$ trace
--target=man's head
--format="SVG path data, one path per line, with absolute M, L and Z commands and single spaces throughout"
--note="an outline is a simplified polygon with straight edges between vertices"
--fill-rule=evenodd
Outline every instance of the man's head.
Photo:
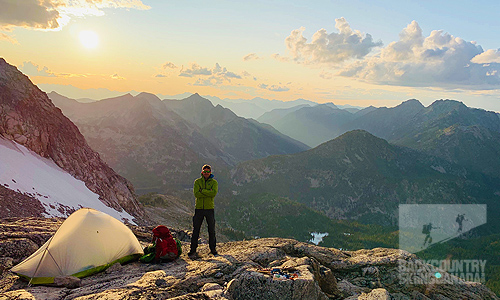
M 211 166 L 207 164 L 205 164 L 202 168 L 202 173 L 201 173 L 204 178 L 207 179 L 208 179 L 211 174 Z

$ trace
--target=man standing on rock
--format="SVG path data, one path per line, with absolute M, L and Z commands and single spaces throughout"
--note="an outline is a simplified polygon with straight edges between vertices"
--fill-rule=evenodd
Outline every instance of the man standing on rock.
M 213 177 L 215 176 L 211 172 L 211 165 L 203 165 L 202 170 L 201 177 L 195 180 L 193 190 L 194 195 L 196 199 L 195 208 L 195 213 L 193 217 L 193 232 L 191 240 L 191 247 L 188 256 L 193 257 L 197 255 L 196 250 L 198 246 L 198 240 L 201 227 L 204 218 L 206 218 L 209 236 L 209 244 L 210 250 L 213 255 L 217 255 L 216 246 L 215 228 L 214 205 L 214 198 L 218 191 L 218 182 Z

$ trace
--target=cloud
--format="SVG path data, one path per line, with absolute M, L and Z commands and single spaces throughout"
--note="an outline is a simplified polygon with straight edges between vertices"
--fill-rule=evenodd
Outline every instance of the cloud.
M 240 79 L 243 78 L 239 75 L 233 72 L 228 71 L 226 67 L 224 67 L 222 68 L 217 62 L 216 65 L 214 69 L 213 68 L 213 73 L 217 76 L 226 79 L 234 78 L 236 79 Z
M 23 62 L 23 63 L 19 68 L 23 73 L 29 76 L 34 76 L 51 77 L 55 77 L 57 76 L 46 67 L 47 66 L 41 67 L 35 64 L 30 61 L 26 61 L 28 62 Z
M 270 85 L 272 86 L 265 84 L 259 84 L 258 86 L 259 88 L 268 90 L 276 92 L 283 92 L 291 90 L 289 88 L 285 86 L 275 85 Z
M 407 86 L 459 88 L 467 87 L 469 89 L 491 89 L 500 87 L 500 78 L 499 74 L 500 64 L 495 63 L 489 64 L 481 64 L 477 62 L 495 62 L 498 57 L 498 52 L 484 52 L 482 47 L 473 42 L 469 42 L 439 30 L 432 31 L 428 37 L 424 37 L 421 29 L 417 22 L 413 21 L 400 33 L 398 41 L 391 43 L 381 50 L 380 54 L 363 60 L 352 63 L 339 72 L 338 75 L 352 77 L 379 84 Z
M 223 82 L 224 81 L 215 76 L 212 76 L 206 79 L 198 78 L 196 82 L 191 85 L 195 86 L 218 86 L 222 84 Z
M 58 30 L 68 23 L 74 17 L 84 17 L 89 15 L 104 16 L 103 8 L 116 8 L 149 9 L 150 7 L 142 3 L 142 0 L 0 0 L 0 30 L 4 32 L 10 31 L 12 27 L 20 27 L 45 30 Z M 7 35 L 2 32 L 2 36 Z
M 478 64 L 479 64 L 500 63 L 500 49 L 495 50 L 491 49 L 477 55 L 471 59 L 471 62 Z
M 177 68 L 177 66 L 171 62 L 169 62 L 165 63 L 162 67 L 164 69 L 168 69 L 166 68 L 173 69 Z
M 179 76 L 184 77 L 190 77 L 202 75 L 212 75 L 212 71 L 210 69 L 201 67 L 201 66 L 193 62 L 189 68 L 184 70 L 184 67 L 181 71 L 179 75 Z
M 0 40 L 5 40 L 11 42 L 13 44 L 19 44 L 16 39 L 0 31 Z M 1 30 L 2 30 L 1 26 L 0 29 Z
M 52 3 L 52 1 L 26 0 L 21 1 L 15 0 L 0 0 L 0 7 L 3 7 L 0 11 L 0 24 L 6 27 L 15 26 L 45 29 L 54 29 L 59 27 L 58 19 L 62 17 L 57 9 L 57 3 Z
M 255 81 L 257 81 L 257 78 L 248 72 L 247 71 L 243 71 L 242 74 L 245 78 L 250 78 Z
M 49 68 L 45 66 L 40 66 L 30 61 L 26 61 L 21 65 L 17 67 L 25 74 L 29 76 L 53 77 L 66 78 L 76 78 L 74 77 L 83 78 L 95 76 L 100 76 L 104 78 L 108 78 L 113 76 L 106 75 L 86 74 L 61 73 L 55 73 L 49 70 Z
M 155 75 L 154 76 L 154 77 L 161 78 L 169 77 L 167 75 L 161 74 L 157 74 Z
M 125 78 L 120 76 L 116 73 L 110 76 L 112 79 L 119 80 L 124 80 Z
M 362 59 L 371 52 L 374 48 L 382 46 L 382 42 L 374 42 L 371 34 L 363 34 L 357 30 L 352 30 L 347 21 L 343 18 L 335 19 L 336 23 L 335 27 L 339 33 L 329 33 L 324 29 L 320 29 L 313 35 L 310 44 L 303 35 L 304 27 L 292 31 L 290 35 L 285 40 L 286 46 L 292 58 L 298 63 L 313 64 L 338 64 L 351 59 Z
M 179 76 L 184 77 L 198 77 L 196 82 L 192 85 L 203 86 L 215 86 L 223 84 L 225 82 L 231 82 L 232 79 L 242 79 L 242 77 L 234 72 L 228 71 L 226 67 L 221 67 L 217 62 L 213 68 L 203 67 L 193 62 L 190 67 L 186 69 L 182 68 L 180 72 Z
M 262 58 L 258 57 L 256 53 L 251 53 L 249 54 L 244 57 L 243 58 L 244 61 L 255 60 L 261 59 Z

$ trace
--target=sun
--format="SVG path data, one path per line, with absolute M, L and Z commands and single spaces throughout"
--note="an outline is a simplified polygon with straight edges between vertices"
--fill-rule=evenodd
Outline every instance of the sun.
M 84 47 L 91 49 L 95 48 L 98 46 L 99 42 L 99 38 L 97 34 L 95 32 L 87 30 L 86 30 L 79 32 L 79 37 L 80 41 Z

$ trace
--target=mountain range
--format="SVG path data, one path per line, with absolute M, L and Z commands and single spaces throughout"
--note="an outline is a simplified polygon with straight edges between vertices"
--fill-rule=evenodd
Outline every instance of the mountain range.
M 499 114 L 467 107 L 458 101 L 440 100 L 425 108 L 418 100 L 408 100 L 393 108 L 381 108 L 369 107 L 352 113 L 331 103 L 312 106 L 306 104 L 273 110 L 263 114 L 259 120 L 273 120 L 276 127 L 291 135 L 306 137 L 309 144 L 323 143 L 307 152 L 307 147 L 284 135 L 272 127 L 252 120 L 239 117 L 230 110 L 219 105 L 215 106 L 208 100 L 196 94 L 182 100 L 160 100 L 153 95 L 143 93 L 135 97 L 128 95 L 113 99 L 114 102 L 126 97 L 131 102 L 150 97 L 156 105 L 151 111 L 170 111 L 169 119 L 175 113 L 179 122 L 186 122 L 204 138 L 204 144 L 212 144 L 217 151 L 203 158 L 216 162 L 223 185 L 227 187 L 220 194 L 230 198 L 235 195 L 251 197 L 252 192 L 275 195 L 299 202 L 334 219 L 346 219 L 382 225 L 397 225 L 397 205 L 404 203 L 490 203 L 500 191 L 494 179 L 497 175 L 500 155 Z M 106 124 L 96 120 L 115 113 L 115 104 L 105 108 L 96 108 L 100 113 L 85 112 L 79 103 L 71 109 L 67 105 L 75 102 L 51 92 L 50 97 L 80 126 L 90 142 L 106 157 L 120 157 L 118 149 L 124 149 L 122 153 L 135 153 L 126 147 L 134 146 L 113 143 L 94 133 L 104 129 L 109 132 L 127 124 L 132 124 L 134 128 L 152 119 L 148 114 L 143 121 L 118 124 L 106 117 Z M 141 190 L 166 191 L 159 179 L 153 180 L 158 168 L 148 176 L 137 172 L 136 157 L 129 157 L 129 161 L 121 166 L 110 159 L 110 164 L 138 185 Z M 159 177 L 176 177 L 170 181 L 176 188 L 183 187 L 188 190 L 198 171 L 195 167 L 191 172 L 178 172 L 183 166 L 179 166 L 175 175 L 164 173 Z M 157 145 L 151 145 L 148 151 L 144 150 L 140 165 L 151 163 L 150 170 L 159 164 L 149 155 Z M 190 135 L 183 131 L 186 127 L 178 127 L 174 143 Z M 139 113 L 136 106 L 119 105 L 131 115 Z M 174 157 L 171 150 L 165 149 L 157 153 L 156 158 L 167 152 Z M 140 131 L 141 136 L 152 136 L 151 130 Z M 158 131 L 164 132 L 172 129 L 169 124 Z M 132 127 L 119 132 L 134 132 Z M 179 157 L 178 162 L 186 162 L 186 157 Z M 141 140 L 139 136 L 128 140 Z M 95 104 L 85 104 L 88 109 Z M 328 135 L 329 141 L 321 142 Z M 142 103 L 137 107 L 147 107 Z
M 500 176 L 500 169 L 496 166 L 500 165 L 500 115 L 497 113 L 469 107 L 458 101 L 452 100 L 438 100 L 425 108 L 418 100 L 410 99 L 393 108 L 381 108 L 369 107 L 352 114 L 347 111 L 320 105 L 313 107 L 302 107 L 286 113 L 281 110 L 272 111 L 262 116 L 258 120 L 269 123 L 286 134 L 313 147 L 330 140 L 348 131 L 362 129 L 367 131 L 394 144 L 411 148 L 433 156 L 437 156 L 452 162 L 489 175 Z M 266 115 L 273 115 L 275 118 L 266 118 Z
M 280 110 L 273 110 L 256 119 L 262 122 L 266 121 L 278 130 L 312 147 L 314 147 L 326 141 L 333 139 L 341 134 L 341 126 L 355 118 L 356 115 L 346 110 L 340 109 L 334 105 L 330 104 L 319 104 L 321 105 L 302 107 L 297 109 L 291 108 L 286 111 Z
M 130 94 L 90 103 L 80 103 L 53 92 L 48 95 L 52 100 L 79 128 L 91 146 L 98 151 L 109 164 L 121 174 L 133 182 L 138 191 L 145 192 L 151 191 L 174 192 L 180 189 L 191 189 L 193 181 L 199 174 L 202 165 L 209 162 L 218 174 L 227 174 L 229 169 L 238 162 L 265 157 L 271 155 L 296 153 L 309 148 L 305 145 L 278 132 L 268 125 L 236 116 L 233 112 L 218 105 L 214 107 L 210 101 L 196 94 L 182 100 L 161 100 L 153 94 L 142 93 L 134 97 Z
M 418 151 L 394 145 L 363 130 L 356 130 L 348 132 L 337 138 L 308 151 L 286 156 L 274 156 L 239 164 L 233 172 L 233 194 L 251 196 L 255 191 L 285 197 L 301 203 L 334 219 L 346 219 L 382 225 L 397 225 L 397 210 L 399 204 L 426 204 L 493 203 L 500 200 L 500 184 L 493 178 L 481 175 L 444 159 L 427 155 Z
M 314 106 L 318 104 L 312 101 L 303 99 L 299 99 L 288 101 L 271 100 L 258 97 L 249 100 L 239 99 L 221 99 L 217 97 L 210 96 L 206 96 L 207 99 L 211 101 L 215 105 L 220 105 L 224 107 L 229 109 L 239 116 L 246 118 L 256 119 L 265 113 L 275 109 L 285 109 L 301 105 Z

